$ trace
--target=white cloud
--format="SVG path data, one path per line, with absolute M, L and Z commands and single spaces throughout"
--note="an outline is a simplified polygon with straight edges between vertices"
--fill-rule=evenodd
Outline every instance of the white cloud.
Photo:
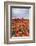
M 29 9 L 25 9 L 19 8 L 12 8 L 12 16 L 18 18 L 23 18 L 28 19 L 29 17 Z

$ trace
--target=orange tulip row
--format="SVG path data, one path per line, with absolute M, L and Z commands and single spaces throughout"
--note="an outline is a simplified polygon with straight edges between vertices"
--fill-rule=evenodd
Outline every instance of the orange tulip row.
M 13 20 L 12 29 L 15 28 L 16 36 L 29 36 L 29 20 L 25 19 L 24 20 L 17 20 L 15 21 L 15 19 Z M 20 28 L 22 31 L 19 31 Z M 14 30 L 13 30 L 14 31 Z M 22 32 L 23 31 L 23 32 Z

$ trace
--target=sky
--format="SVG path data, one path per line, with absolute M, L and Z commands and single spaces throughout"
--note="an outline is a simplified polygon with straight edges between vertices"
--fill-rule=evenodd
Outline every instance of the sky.
M 18 19 L 24 18 L 25 19 L 29 19 L 29 9 L 27 8 L 12 8 L 12 17 L 13 19 L 16 18 L 20 18 Z

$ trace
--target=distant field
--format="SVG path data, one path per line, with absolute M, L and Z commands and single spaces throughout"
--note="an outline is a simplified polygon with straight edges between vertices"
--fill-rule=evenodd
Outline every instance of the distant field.
M 29 20 L 27 19 L 12 19 L 11 24 L 12 22 L 11 27 L 12 30 L 11 31 L 11 36 L 14 37 L 18 37 L 29 36 Z

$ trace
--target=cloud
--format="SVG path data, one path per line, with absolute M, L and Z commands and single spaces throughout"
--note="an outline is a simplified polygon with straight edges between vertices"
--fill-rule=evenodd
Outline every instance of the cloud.
M 29 9 L 25 9 L 19 8 L 12 8 L 12 17 L 21 18 L 23 18 L 28 19 L 29 17 Z

